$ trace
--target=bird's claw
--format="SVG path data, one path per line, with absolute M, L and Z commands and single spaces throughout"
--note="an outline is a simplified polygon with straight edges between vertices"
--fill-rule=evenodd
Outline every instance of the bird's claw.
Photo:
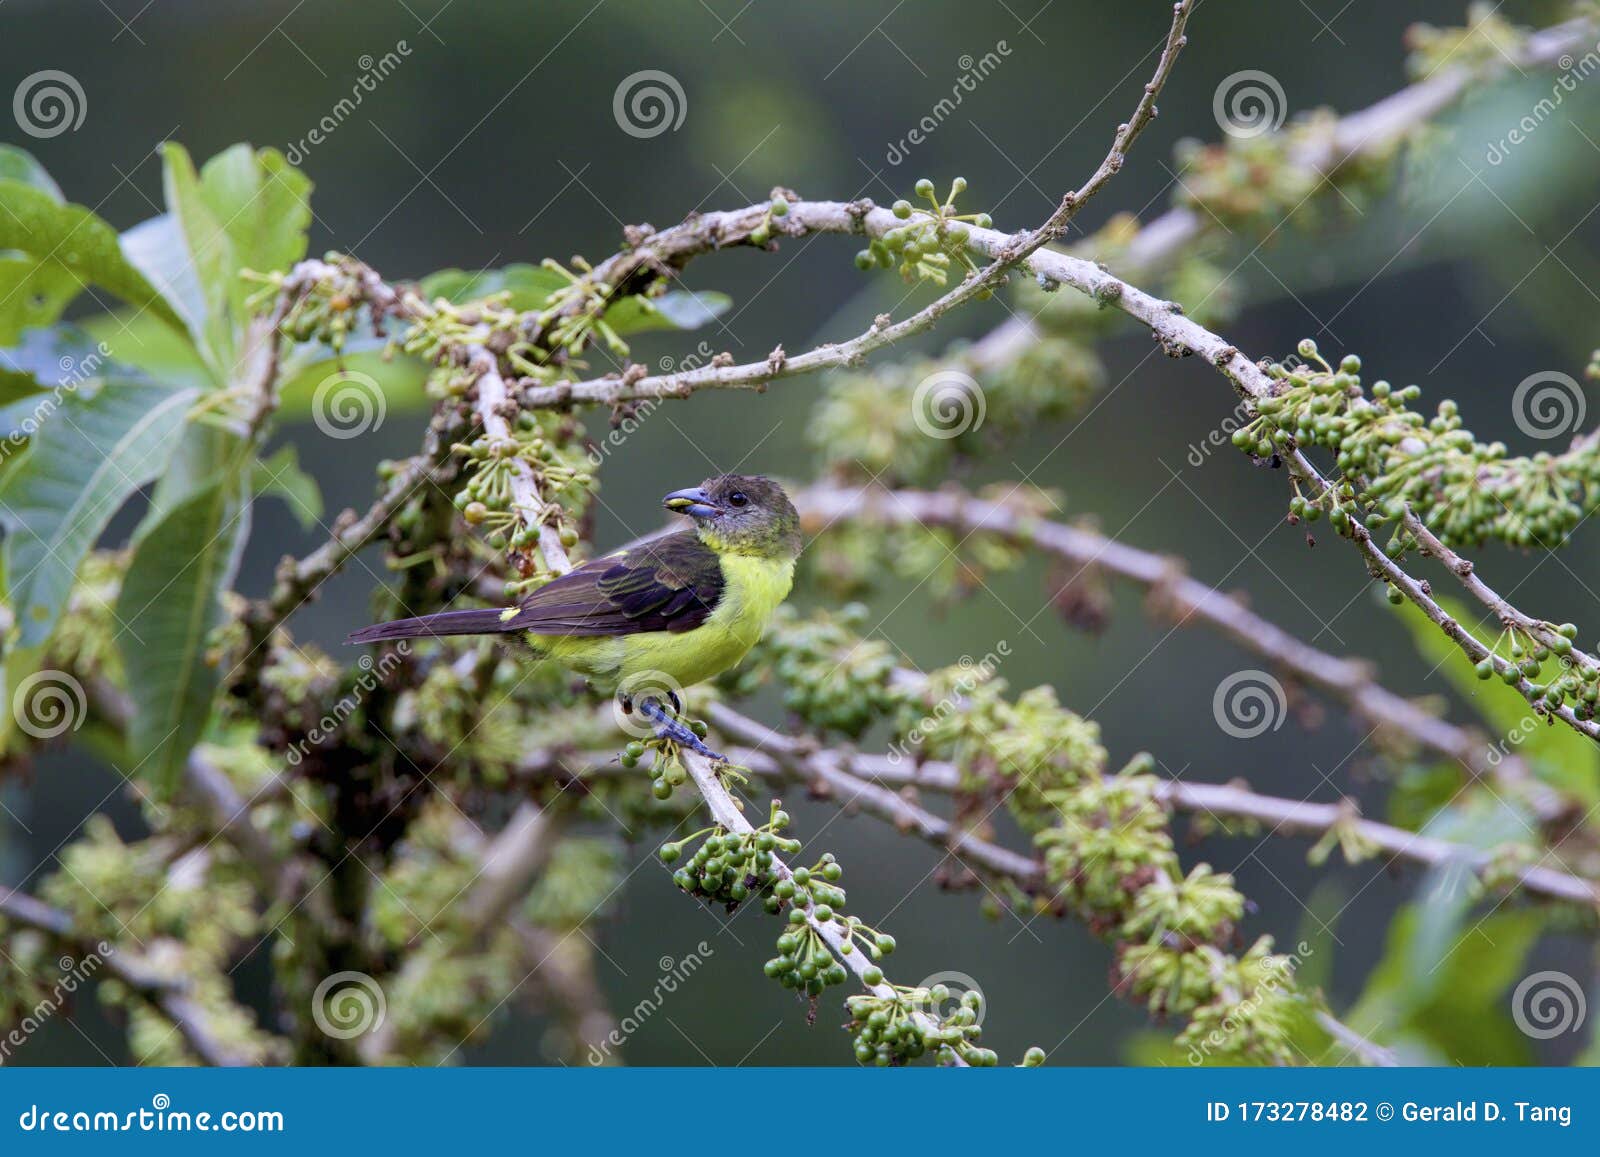
M 669 692 L 668 697 L 673 703 L 674 713 L 670 715 L 655 696 L 642 699 L 635 706 L 630 699 L 624 701 L 624 711 L 629 712 L 636 706 L 638 711 L 653 723 L 658 737 L 674 742 L 705 757 L 720 763 L 727 763 L 726 757 L 707 746 L 692 729 L 676 717 L 682 712 L 681 702 L 675 694 Z

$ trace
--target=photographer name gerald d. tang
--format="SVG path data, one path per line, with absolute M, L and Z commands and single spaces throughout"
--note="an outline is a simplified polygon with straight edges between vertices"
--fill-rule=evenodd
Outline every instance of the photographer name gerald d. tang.
M 1397 1115 L 1402 1121 L 1448 1123 L 1491 1123 L 1502 1121 L 1548 1124 L 1566 1127 L 1571 1125 L 1571 1107 L 1567 1105 L 1551 1105 L 1520 1101 L 1511 1102 L 1509 1107 L 1493 1101 L 1461 1101 L 1445 1104 L 1424 1104 L 1408 1101 L 1399 1106 Z

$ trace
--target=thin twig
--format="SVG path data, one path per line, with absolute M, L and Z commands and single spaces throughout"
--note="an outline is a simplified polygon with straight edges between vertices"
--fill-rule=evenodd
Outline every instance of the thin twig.
M 680 758 L 706 803 L 714 821 L 730 832 L 751 836 L 755 829 L 721 781 L 712 760 L 690 750 L 681 750 Z M 802 890 L 792 902 L 804 913 L 808 926 L 827 943 L 836 959 L 857 976 L 867 991 L 884 1000 L 893 1000 L 897 994 L 887 982 L 868 984 L 866 977 L 873 963 L 864 952 L 852 946 L 848 948 L 849 939 L 834 920 L 823 921 L 816 916 L 813 905 Z M 924 1033 L 933 1033 L 939 1027 L 921 1011 L 912 1011 L 912 1018 Z M 783 880 L 793 880 L 793 872 L 779 856 L 773 855 L 772 871 Z M 967 1067 L 967 1062 L 952 1050 L 951 1063 L 957 1067 Z

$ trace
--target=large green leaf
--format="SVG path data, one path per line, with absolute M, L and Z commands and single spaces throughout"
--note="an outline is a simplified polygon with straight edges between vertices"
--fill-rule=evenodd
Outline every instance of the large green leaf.
M 50 396 L 55 408 L 42 415 L 25 456 L 8 467 L 0 481 L 0 518 L 8 532 L 1 548 L 10 602 L 16 616 L 22 646 L 37 645 L 49 637 L 82 559 L 126 499 L 165 468 L 196 394 L 138 380 L 104 379 L 91 393 L 88 386 Z
M 238 338 L 230 309 L 233 283 L 238 267 L 231 250 L 232 244 L 223 222 L 209 203 L 189 154 L 180 146 L 170 142 L 163 147 L 165 199 L 168 207 L 167 226 L 152 230 L 155 239 L 162 243 L 159 251 L 163 264 L 178 271 L 176 284 L 182 287 L 185 321 L 194 340 L 220 383 L 231 381 Z
M 297 447 L 288 443 L 270 456 L 255 463 L 252 479 L 253 490 L 258 495 L 272 495 L 283 499 L 302 529 L 311 530 L 317 526 L 324 512 L 323 498 L 317 482 L 299 466 Z
M 533 311 L 545 308 L 552 293 L 570 284 L 570 280 L 558 271 L 524 263 L 514 263 L 501 268 L 472 272 L 454 268 L 441 270 L 427 276 L 419 284 L 420 291 L 429 298 L 442 297 L 456 305 L 502 292 L 509 293 L 508 306 L 519 311 Z M 731 306 L 731 299 L 725 294 L 707 291 L 674 291 L 650 299 L 636 295 L 623 298 L 606 310 L 605 321 L 619 334 L 669 329 L 691 329 L 707 324 Z
M 1426 952 L 1418 938 L 1423 918 L 1421 903 L 1402 907 L 1390 924 L 1385 954 L 1368 978 L 1365 994 L 1344 1018 L 1355 1030 L 1399 1046 L 1403 1062 L 1512 1065 L 1529 1063 L 1528 1039 L 1515 1028 L 1501 994 L 1525 972 L 1525 959 L 1543 927 L 1545 916 L 1537 911 L 1496 911 L 1444 942 L 1434 941 Z M 1462 1016 L 1463 1009 L 1473 1009 L 1473 1016 Z
M 10 344 L 23 324 L 48 324 L 81 288 L 97 284 L 138 308 L 148 308 L 173 324 L 182 323 L 154 285 L 129 261 L 114 230 L 91 211 L 79 205 L 62 203 L 52 191 L 28 180 L 0 179 L 0 253 L 11 251 L 0 264 L 0 296 L 9 303 L 0 309 L 0 341 Z
M 665 330 L 683 330 L 699 328 L 708 324 L 731 307 L 731 298 L 721 292 L 673 290 L 652 299 L 638 296 L 624 298 L 606 311 L 605 321 L 620 334 Z
M 10 407 L 16 402 L 55 388 L 64 388 L 70 382 L 111 369 L 103 364 L 105 357 L 85 332 L 69 325 L 60 325 L 42 329 L 31 329 L 23 333 L 14 346 L 0 349 L 0 410 Z M 0 437 L 12 429 L 0 421 Z
M 222 476 L 155 521 L 141 526 L 115 611 L 124 625 L 118 641 L 135 710 L 129 734 L 130 756 L 139 774 L 167 792 L 175 785 L 190 749 L 202 737 L 220 679 L 205 657 L 207 637 L 221 620 L 220 595 L 230 586 L 248 533 L 249 500 L 237 476 Z
M 304 255 L 310 218 L 309 180 L 274 150 L 256 150 L 240 144 L 211 159 L 198 172 L 186 150 L 173 142 L 163 147 L 166 213 L 130 230 L 123 243 L 140 268 L 170 288 L 172 301 L 217 382 L 232 381 L 243 329 L 250 317 L 245 301 L 257 288 L 241 276 L 247 269 L 260 273 L 286 270 Z
M 240 143 L 207 161 L 200 173 L 203 197 L 228 237 L 232 262 L 232 305 L 237 321 L 246 317 L 244 300 L 258 289 L 238 275 L 247 269 L 259 273 L 286 271 L 305 256 L 311 219 L 311 181 L 274 149 L 255 150 Z
M 40 163 L 27 151 L 12 145 L 0 144 L 0 180 L 18 181 L 45 192 L 58 202 L 65 200 L 59 187 Z
M 421 279 L 418 285 L 421 294 L 430 299 L 442 297 L 456 305 L 504 292 L 509 294 L 508 306 L 520 312 L 544 309 L 551 294 L 569 284 L 570 280 L 557 271 L 525 263 L 515 263 L 499 268 L 472 272 L 456 268 L 439 270 Z
M 1504 750 L 1518 753 L 1530 763 L 1540 779 L 1581 801 L 1586 808 L 1600 803 L 1600 745 L 1567 727 L 1547 725 L 1544 718 L 1535 714 L 1520 692 L 1497 679 L 1479 680 L 1463 653 L 1418 608 L 1407 602 L 1396 610 L 1412 634 L 1415 647 L 1485 720 Z M 1434 595 L 1438 604 L 1486 646 L 1494 646 L 1495 636 L 1475 628 L 1476 617 L 1463 605 L 1445 595 Z

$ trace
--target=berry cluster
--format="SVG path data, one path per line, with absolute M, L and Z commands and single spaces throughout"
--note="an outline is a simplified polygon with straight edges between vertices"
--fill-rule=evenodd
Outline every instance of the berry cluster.
M 582 453 L 574 447 L 570 425 L 547 415 L 521 410 L 512 426 L 512 438 L 497 438 L 484 434 L 470 443 L 454 445 L 453 450 L 464 458 L 471 470 L 453 502 L 468 524 L 484 528 L 490 549 L 515 552 L 512 561 L 524 575 L 506 583 L 505 596 L 512 600 L 547 578 L 528 573 L 535 558 L 534 549 L 544 528 L 555 527 L 563 546 L 570 549 L 580 541 L 576 523 L 596 482 Z M 529 474 L 544 504 L 541 510 L 529 511 L 515 500 L 513 480 Z
M 1463 427 L 1456 403 L 1445 398 L 1431 419 L 1409 408 L 1422 394 L 1415 384 L 1399 390 L 1380 380 L 1367 392 L 1361 386 L 1359 357 L 1346 356 L 1336 370 L 1321 358 L 1314 341 L 1301 341 L 1297 365 L 1273 364 L 1267 370 L 1277 382 L 1274 396 L 1256 399 L 1258 417 L 1232 434 L 1234 444 L 1259 459 L 1272 459 L 1291 448 L 1324 447 L 1332 451 L 1344 479 L 1338 487 L 1311 497 L 1297 495 L 1290 506 L 1293 516 L 1313 520 L 1326 513 L 1337 531 L 1348 534 L 1352 516 L 1362 513 L 1372 527 L 1398 523 L 1408 511 L 1418 516 L 1447 546 L 1479 546 L 1492 539 L 1523 548 L 1560 546 L 1583 519 L 1600 506 L 1600 457 L 1593 445 L 1582 441 L 1566 454 L 1508 458 L 1504 443 L 1481 444 Z M 1413 537 L 1400 528 L 1386 546 L 1393 558 L 1417 547 Z
M 898 270 L 907 282 L 922 280 L 943 286 L 947 283 L 953 260 L 967 272 L 974 272 L 978 267 L 967 252 L 969 224 L 985 229 L 992 227 L 992 220 L 987 213 L 956 214 L 954 201 L 968 187 L 965 178 L 957 177 L 952 182 L 949 193 L 942 203 L 935 194 L 933 182 L 927 178 L 919 179 L 915 186 L 916 197 L 928 201 L 931 209 L 922 209 L 905 200 L 895 201 L 891 212 L 905 224 L 889 230 L 855 255 L 855 264 L 864 271 L 878 266 Z M 980 299 L 992 296 L 991 290 L 978 293 Z
M 869 993 L 850 996 L 845 1005 L 852 1019 L 846 1027 L 855 1033 L 854 1051 L 859 1062 L 881 1066 L 900 1065 L 933 1051 L 944 1064 L 958 1057 L 976 1067 L 993 1067 L 999 1062 L 995 1051 L 977 1045 L 981 1032 L 979 1021 L 983 998 L 977 991 L 965 991 L 948 1017 L 938 1018 L 938 1012 L 952 998 L 947 986 L 939 984 L 929 988 L 909 988 L 894 986 L 890 994 Z M 1032 1068 L 1043 1062 L 1044 1052 L 1036 1047 L 1029 1049 L 1023 1064 Z

